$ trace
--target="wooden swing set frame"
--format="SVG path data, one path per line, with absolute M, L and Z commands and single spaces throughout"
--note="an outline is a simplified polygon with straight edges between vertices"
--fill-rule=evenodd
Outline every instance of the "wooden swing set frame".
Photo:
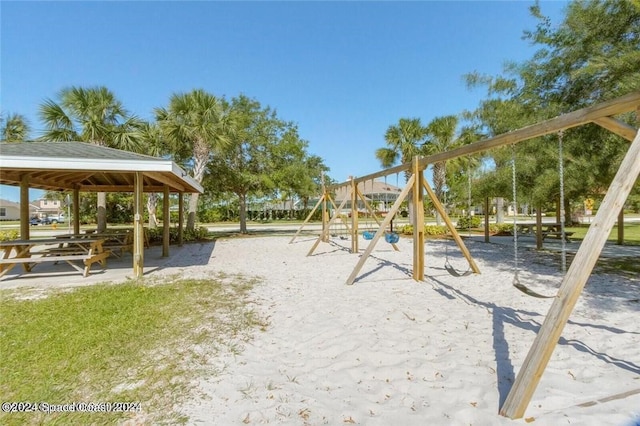
M 413 202 L 413 279 L 420 281 L 424 279 L 424 209 L 416 207 L 423 205 L 424 189 L 442 217 L 474 273 L 480 273 L 475 263 L 440 203 L 424 178 L 423 173 L 428 165 L 524 141 L 591 123 L 595 124 L 631 142 L 627 151 L 596 215 L 590 225 L 588 231 L 563 279 L 558 292 L 503 404 L 499 411 L 501 415 L 514 419 L 523 417 L 565 326 L 590 275 L 631 190 L 640 174 L 640 130 L 613 117 L 622 113 L 633 112 L 640 118 L 640 90 L 618 98 L 572 112 L 532 125 L 445 152 L 424 157 L 416 157 L 410 162 L 326 188 L 321 199 L 291 241 L 295 239 L 319 205 L 323 202 L 323 231 L 309 254 L 313 253 L 319 242 L 328 240 L 328 227 L 324 226 L 326 218 L 326 203 L 331 189 L 350 185 L 352 202 L 351 251 L 358 254 L 358 218 L 356 204 L 356 196 L 363 198 L 357 189 L 357 183 L 409 170 L 413 173 L 390 211 L 386 216 L 347 280 L 347 284 L 353 284 L 361 269 L 405 198 L 411 193 Z

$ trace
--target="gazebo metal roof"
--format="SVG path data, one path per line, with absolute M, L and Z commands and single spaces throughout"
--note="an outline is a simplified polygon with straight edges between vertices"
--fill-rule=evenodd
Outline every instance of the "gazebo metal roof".
M 173 161 L 110 148 L 82 142 L 24 142 L 20 143 L 0 143 L 0 184 L 11 185 L 19 185 L 24 174 L 29 175 L 29 187 L 52 191 L 76 189 L 86 192 L 134 192 L 134 177 L 136 172 L 143 172 L 143 191 L 148 192 L 162 192 L 164 184 L 170 187 L 170 192 L 201 193 L 203 188 Z

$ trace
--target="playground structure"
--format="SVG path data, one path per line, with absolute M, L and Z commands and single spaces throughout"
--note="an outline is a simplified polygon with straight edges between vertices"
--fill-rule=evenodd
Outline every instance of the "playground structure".
M 335 214 L 329 219 L 326 205 L 333 202 L 330 195 L 331 190 L 340 187 L 350 188 L 351 206 L 356 206 L 358 196 L 370 212 L 366 200 L 358 190 L 357 184 L 401 172 L 410 171 L 411 175 L 393 206 L 384 219 L 347 280 L 347 284 L 353 284 L 361 269 L 398 210 L 403 200 L 410 195 L 412 201 L 410 205 L 413 228 L 413 280 L 424 281 L 424 209 L 417 207 L 423 205 L 424 189 L 443 219 L 474 273 L 480 273 L 474 261 L 440 203 L 424 178 L 424 170 L 431 164 L 477 153 L 554 133 L 560 134 L 567 129 L 593 123 L 631 142 L 618 170 L 607 191 L 600 208 L 591 223 L 585 237 L 563 279 L 560 287 L 527 356 L 503 405 L 500 409 L 500 414 L 513 419 L 522 418 L 568 320 L 616 221 L 620 217 L 623 206 L 640 173 L 640 130 L 613 117 L 619 114 L 635 111 L 640 119 L 640 92 L 635 92 L 606 102 L 571 112 L 539 123 L 438 154 L 422 157 L 416 157 L 410 162 L 325 188 L 319 201 L 291 241 L 293 242 L 318 207 L 322 205 L 323 230 L 307 255 L 311 255 L 321 241 L 328 241 L 330 227 L 337 219 L 338 212 L 344 207 L 346 196 L 339 208 L 334 207 Z M 351 214 L 351 253 L 358 253 L 358 210 L 353 208 Z M 485 240 L 488 240 L 488 215 L 485 215 Z

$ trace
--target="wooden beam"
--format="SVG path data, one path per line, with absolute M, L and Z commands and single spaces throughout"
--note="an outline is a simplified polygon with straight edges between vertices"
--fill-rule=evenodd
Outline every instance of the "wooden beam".
M 557 132 L 562 130 L 579 126 L 601 118 L 633 110 L 640 106 L 640 90 L 616 99 L 569 113 L 507 133 L 445 152 L 425 157 L 421 160 L 421 169 L 430 164 L 480 152 Z
M 456 149 L 422 158 L 420 162 L 420 169 L 424 170 L 429 164 L 448 160 L 463 156 L 472 154 L 546 135 L 592 122 L 600 121 L 599 125 L 614 127 L 614 133 L 622 132 L 626 135 L 629 130 L 617 124 L 613 124 L 611 119 L 605 119 L 611 116 L 622 113 L 640 109 L 640 90 L 621 97 L 595 105 L 578 110 L 532 125 L 484 140 L 460 147 Z M 397 166 L 360 177 L 354 178 L 357 183 L 412 169 L 412 163 L 408 162 Z M 350 181 L 330 186 L 333 190 L 350 184 Z
M 633 141 L 634 137 L 638 130 L 634 128 L 634 127 L 616 119 L 609 117 L 603 117 L 592 120 L 593 122 L 602 127 L 620 136 L 629 141 Z
M 352 202 L 351 215 L 352 228 L 351 237 L 351 253 L 358 253 L 359 250 L 358 245 L 358 230 L 359 226 L 358 221 L 357 195 L 358 192 L 357 185 L 354 179 L 352 177 L 351 182 L 351 204 Z
M 336 209 L 334 204 L 335 211 L 334 214 L 328 223 L 326 229 L 327 239 L 328 241 L 328 234 L 331 226 L 339 215 L 340 211 L 344 206 L 349 198 L 345 197 L 339 207 Z M 310 256 L 314 252 L 320 242 L 324 240 L 324 235 L 320 235 L 306 256 Z M 330 197 L 331 196 L 326 196 L 331 200 L 332 204 L 333 202 Z
M 79 187 L 80 191 L 85 192 L 109 192 L 132 193 L 135 191 L 135 185 L 128 185 L 124 186 L 118 185 L 81 185 Z M 164 185 L 145 185 L 143 191 L 146 192 L 160 192 L 160 193 L 164 191 Z
M 435 208 L 440 214 L 451 233 L 454 240 L 468 262 L 471 269 L 475 274 L 480 274 L 480 270 L 460 236 L 442 204 L 441 204 L 436 195 L 430 187 L 426 179 L 423 179 L 423 185 Z
M 525 411 L 548 363 L 554 349 L 600 254 L 623 206 L 640 173 L 640 131 L 639 131 L 624 158 L 585 237 L 576 254 L 547 315 L 520 370 L 500 412 L 501 415 L 514 419 L 523 417 Z
M 135 172 L 134 183 L 135 190 L 134 193 L 134 232 L 133 255 L 133 274 L 135 278 L 141 278 L 143 275 L 144 253 L 144 234 L 142 209 L 143 199 L 143 172 Z
M 73 200 L 73 205 L 72 209 L 73 213 L 73 229 L 74 234 L 80 234 L 80 191 L 76 186 L 73 190 L 72 196 Z
M 168 185 L 164 185 L 163 198 L 163 238 L 162 257 L 169 257 L 170 233 L 170 201 L 169 196 L 170 194 Z
M 157 181 L 165 185 L 167 185 L 173 189 L 181 192 L 185 191 L 185 187 L 174 180 L 171 180 L 161 173 L 155 172 L 145 172 L 145 175 L 149 178 Z
M 184 240 L 184 193 L 180 192 L 178 195 L 178 245 L 182 247 Z
M 542 228 L 542 206 L 543 205 L 539 204 L 536 210 L 536 249 L 540 251 L 543 247 Z
M 353 284 L 359 272 L 370 255 L 378 241 L 385 232 L 386 228 L 390 223 L 393 217 L 399 209 L 401 204 L 411 190 L 415 182 L 415 175 L 410 178 L 405 187 L 399 195 L 391 209 L 387 214 L 378 230 L 360 258 L 357 264 L 348 278 L 346 284 L 351 285 Z
M 402 172 L 406 171 L 411 169 L 412 162 L 407 163 L 403 164 L 389 168 L 370 174 L 360 177 L 354 177 L 353 179 L 358 185 L 358 183 L 376 179 L 376 178 L 383 177 Z M 347 186 L 351 185 L 351 179 L 344 182 L 328 186 L 327 189 L 334 190 Z
M 617 245 L 623 245 L 624 243 L 624 208 L 622 208 L 619 213 L 617 221 L 618 226 L 617 231 Z
M 309 221 L 324 199 L 324 194 L 323 194 L 313 208 L 306 218 L 305 220 L 291 240 L 290 239 L 289 244 L 293 243 L 304 227 Z
M 374 219 L 380 228 L 381 224 L 381 223 L 374 211 L 367 201 L 365 196 L 356 188 L 358 192 L 358 196 L 360 197 L 364 204 L 366 209 L 367 209 L 373 219 Z M 391 244 L 395 251 L 401 251 L 395 243 Z
M 20 238 L 24 240 L 28 240 L 30 236 L 30 222 L 29 207 L 30 203 L 29 196 L 29 175 L 26 173 L 21 176 L 20 185 L 20 206 L 19 210 L 20 220 Z
M 423 171 L 419 167 L 419 163 L 420 157 L 416 156 L 413 159 L 413 176 L 415 176 L 412 194 L 414 226 L 413 227 L 413 278 L 417 281 L 424 281 L 424 269 L 425 265 L 424 261 L 425 229 L 424 214 L 423 181 L 426 183 L 423 176 Z

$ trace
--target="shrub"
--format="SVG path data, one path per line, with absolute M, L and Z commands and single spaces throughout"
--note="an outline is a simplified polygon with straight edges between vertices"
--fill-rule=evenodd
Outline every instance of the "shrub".
M 438 225 L 425 225 L 425 235 L 445 235 L 447 232 L 447 228 L 446 226 Z
M 207 238 L 209 233 L 207 227 L 197 227 L 193 230 L 185 229 L 183 233 L 183 242 L 189 242 L 203 240 Z M 162 240 L 164 230 L 163 226 L 155 228 L 145 229 L 145 233 L 147 231 L 150 243 L 154 243 L 161 242 Z M 178 241 L 178 228 L 172 226 L 169 231 L 170 238 L 170 242 L 174 243 Z
M 19 231 L 16 229 L 11 229 L 9 230 L 4 230 L 0 231 L 0 241 L 5 241 L 14 240 L 19 238 Z
M 512 235 L 513 233 L 513 224 L 490 224 L 489 227 L 490 233 L 497 235 Z
M 425 225 L 425 235 L 444 235 L 447 233 L 447 229 L 445 226 L 431 225 Z M 413 225 L 408 224 L 403 226 L 400 230 L 400 233 L 407 235 L 413 235 Z
M 465 229 L 476 228 L 480 227 L 482 221 L 480 217 L 474 216 L 466 216 L 459 218 L 459 219 L 457 223 L 457 228 L 460 229 Z

